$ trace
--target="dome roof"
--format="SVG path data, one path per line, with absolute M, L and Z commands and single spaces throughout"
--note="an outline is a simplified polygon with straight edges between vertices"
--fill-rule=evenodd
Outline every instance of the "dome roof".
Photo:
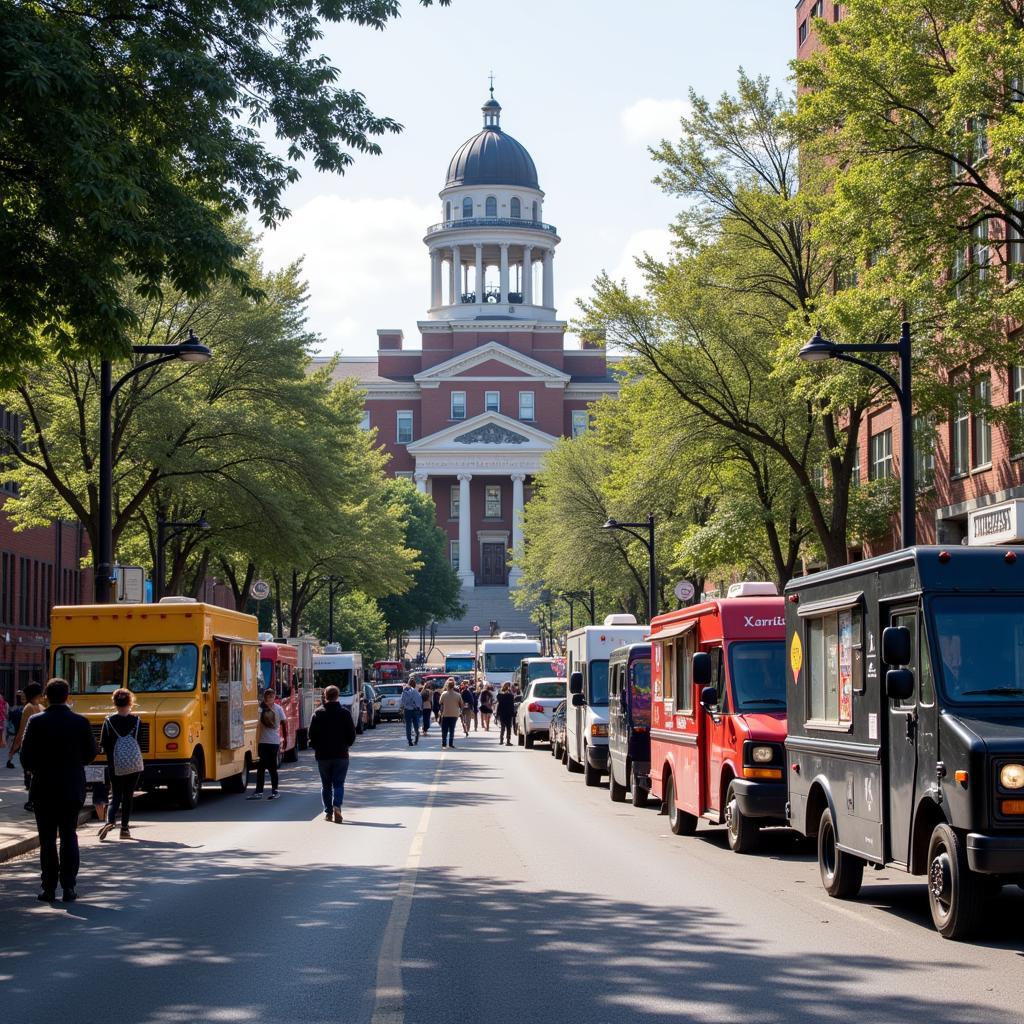
M 536 167 L 530 155 L 523 145 L 500 129 L 500 105 L 492 96 L 483 106 L 484 128 L 461 145 L 450 161 L 445 186 L 503 185 L 539 189 Z

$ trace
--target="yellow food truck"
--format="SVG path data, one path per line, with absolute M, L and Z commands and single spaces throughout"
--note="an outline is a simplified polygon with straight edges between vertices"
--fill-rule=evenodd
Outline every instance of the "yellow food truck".
M 114 711 L 109 694 L 122 686 L 132 691 L 141 721 L 138 738 L 145 764 L 141 788 L 170 787 L 183 807 L 192 809 L 198 803 L 203 782 L 217 780 L 226 792 L 245 792 L 249 771 L 256 759 L 259 693 L 259 643 L 256 617 L 185 598 L 166 598 L 157 604 L 56 606 L 51 613 L 53 675 L 69 681 L 74 709 L 89 718 L 98 741 L 104 718 Z

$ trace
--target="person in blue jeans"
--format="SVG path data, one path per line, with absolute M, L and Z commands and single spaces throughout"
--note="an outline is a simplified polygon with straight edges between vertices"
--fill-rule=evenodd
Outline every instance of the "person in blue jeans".
M 407 683 L 400 699 L 400 706 L 403 712 L 408 745 L 413 746 L 419 743 L 420 725 L 422 715 L 422 696 L 411 684 Z
M 431 719 L 433 712 L 433 688 L 428 683 L 424 683 L 420 694 L 422 701 L 422 732 L 425 737 L 428 733 Z
M 355 728 L 350 711 L 340 703 L 340 693 L 337 686 L 331 685 L 324 690 L 322 706 L 315 711 L 311 719 L 307 734 L 309 745 L 313 748 L 321 779 L 325 820 L 343 824 L 342 810 L 346 780 L 350 765 L 349 750 L 356 740 Z

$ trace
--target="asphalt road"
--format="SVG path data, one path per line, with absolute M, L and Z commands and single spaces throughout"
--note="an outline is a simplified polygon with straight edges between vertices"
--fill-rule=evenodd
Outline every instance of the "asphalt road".
M 898 1024 L 1024 1022 L 1024 894 L 1008 887 L 993 910 L 987 942 L 947 943 L 930 926 L 923 883 L 894 872 L 869 873 L 859 901 L 842 904 L 823 895 L 811 849 L 784 830 L 772 831 L 763 854 L 741 857 L 730 852 L 719 829 L 701 829 L 695 838 L 673 837 L 657 810 L 611 804 L 606 787 L 591 790 L 539 749 L 499 748 L 496 735 L 480 733 L 442 753 L 437 731 L 411 751 L 396 724 L 361 737 L 354 752 L 345 825 L 324 823 L 310 755 L 282 772 L 282 800 L 253 802 L 210 789 L 197 812 L 176 812 L 157 796 L 142 799 L 132 841 L 96 842 L 94 827 L 84 830 L 79 903 L 49 907 L 36 902 L 36 862 L 29 857 L 0 867 L 0 1009 L 5 1020 L 21 1022 L 228 1022 L 380 1024 L 562 1024 L 815 1021 Z

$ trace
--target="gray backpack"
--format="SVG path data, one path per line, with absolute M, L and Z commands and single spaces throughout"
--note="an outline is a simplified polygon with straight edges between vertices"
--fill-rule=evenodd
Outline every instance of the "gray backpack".
M 115 732 L 116 738 L 110 759 L 113 772 L 115 776 L 122 776 L 140 773 L 145 769 L 141 750 L 137 738 L 140 722 L 137 717 L 134 730 L 130 733 L 123 735 L 117 734 L 108 718 L 108 727 Z

